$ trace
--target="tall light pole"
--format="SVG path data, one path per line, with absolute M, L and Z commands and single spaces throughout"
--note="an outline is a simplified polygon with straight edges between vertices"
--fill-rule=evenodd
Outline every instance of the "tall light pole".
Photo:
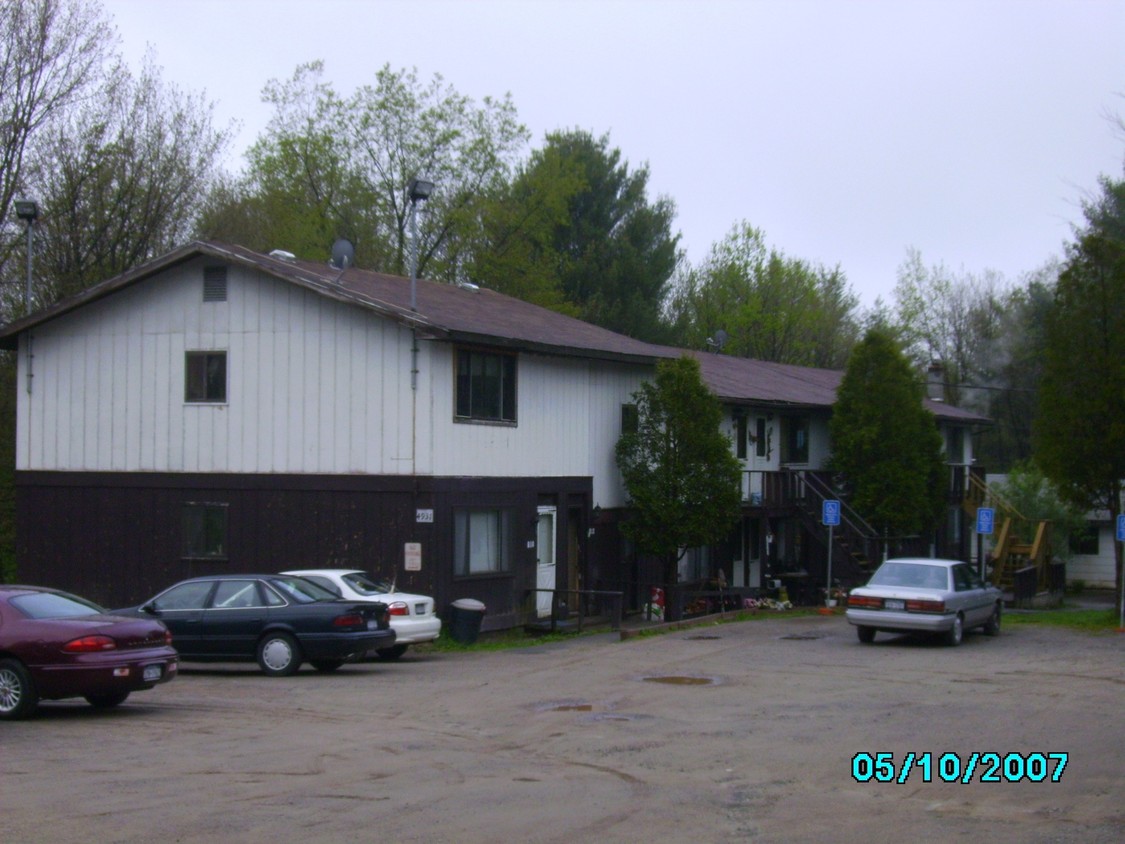
M 411 256 L 411 311 L 417 312 L 416 291 L 418 251 L 417 212 L 418 203 L 429 198 L 434 188 L 434 183 L 417 178 L 412 178 L 408 186 L 408 193 L 411 205 L 410 210 L 412 251 Z
M 411 259 L 410 263 L 411 283 L 411 298 L 410 305 L 412 313 L 417 313 L 416 283 L 417 279 L 418 247 L 417 210 L 418 203 L 429 198 L 434 188 L 434 183 L 417 178 L 412 178 L 408 186 L 408 194 L 410 201 L 411 241 Z M 415 324 L 412 328 L 412 349 L 411 382 L 412 390 L 416 390 L 418 370 L 417 363 L 418 354 L 417 333 L 417 327 Z
M 16 200 L 14 204 L 18 218 L 27 222 L 27 274 L 25 296 L 25 312 L 30 314 L 31 306 L 33 267 L 33 232 L 34 224 L 38 216 L 38 210 L 37 203 L 32 200 Z

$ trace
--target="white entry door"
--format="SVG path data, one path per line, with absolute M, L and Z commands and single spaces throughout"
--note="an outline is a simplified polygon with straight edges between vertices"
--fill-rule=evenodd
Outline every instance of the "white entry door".
M 556 573 L 556 527 L 557 507 L 538 507 L 538 515 L 536 547 L 537 551 L 537 575 L 536 588 L 540 590 L 553 590 L 557 588 Z M 538 617 L 543 618 L 551 616 L 552 592 L 538 591 L 536 603 Z

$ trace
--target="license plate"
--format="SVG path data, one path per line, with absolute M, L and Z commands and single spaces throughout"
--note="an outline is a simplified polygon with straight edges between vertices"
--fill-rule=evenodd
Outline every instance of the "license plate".
M 145 666 L 143 670 L 143 678 L 146 682 L 159 680 L 161 676 L 161 667 L 158 665 L 151 665 L 149 666 Z
M 884 608 L 888 610 L 903 610 L 905 606 L 904 600 L 889 599 L 884 600 Z
M 367 621 L 367 630 L 374 630 L 378 628 L 378 622 L 372 618 Z

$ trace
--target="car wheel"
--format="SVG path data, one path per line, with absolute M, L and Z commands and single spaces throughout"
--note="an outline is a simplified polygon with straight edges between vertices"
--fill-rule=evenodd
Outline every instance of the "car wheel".
M 310 663 L 314 669 L 320 672 L 325 673 L 333 672 L 340 668 L 343 663 L 343 660 L 314 660 Z
M 876 631 L 873 627 L 857 626 L 856 630 L 858 638 L 861 643 L 868 644 L 872 643 L 875 638 Z
M 1002 609 L 1001 604 L 997 602 L 990 617 L 984 626 L 983 631 L 986 635 L 995 636 L 1000 634 Z
M 406 651 L 408 646 L 405 644 L 398 644 L 389 648 L 377 649 L 376 654 L 381 660 L 390 661 L 399 659 Z
M 38 696 L 28 670 L 18 661 L 13 659 L 0 660 L 0 718 L 13 720 L 30 716 L 35 710 L 38 704 Z
M 953 624 L 949 630 L 945 632 L 945 641 L 948 646 L 955 646 L 961 644 L 963 637 L 963 617 L 958 613 L 954 619 Z
M 90 705 L 98 709 L 111 708 L 117 706 L 124 702 L 129 696 L 129 691 L 118 691 L 103 694 L 87 695 L 85 698 Z
M 299 647 L 295 639 L 291 635 L 284 633 L 269 633 L 259 643 L 257 654 L 258 664 L 263 672 L 271 676 L 290 676 L 296 673 L 302 660 Z

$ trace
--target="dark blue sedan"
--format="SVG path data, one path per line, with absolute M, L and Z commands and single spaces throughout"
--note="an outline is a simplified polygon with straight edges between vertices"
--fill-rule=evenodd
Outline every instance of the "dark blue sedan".
M 184 661 L 219 662 L 256 661 L 263 672 L 273 676 L 292 676 L 306 660 L 318 671 L 328 672 L 372 650 L 393 647 L 395 638 L 386 604 L 346 601 L 302 577 L 272 574 L 202 576 L 177 583 L 140 606 L 118 612 L 160 619 L 172 632 L 175 647 Z

